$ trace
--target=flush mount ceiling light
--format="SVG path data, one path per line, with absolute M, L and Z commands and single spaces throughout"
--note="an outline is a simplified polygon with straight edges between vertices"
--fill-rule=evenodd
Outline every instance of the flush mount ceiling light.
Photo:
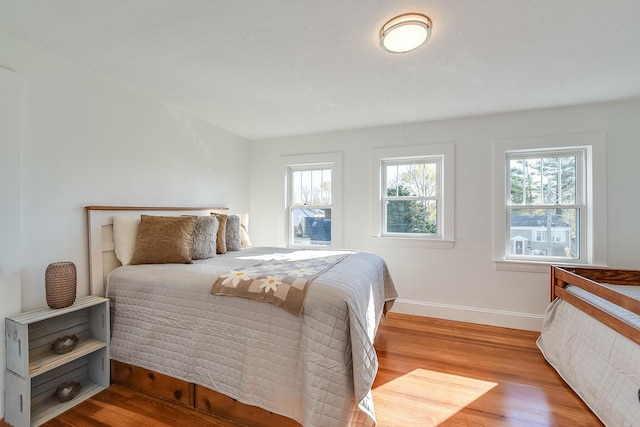
M 390 20 L 381 27 L 380 34 L 380 44 L 383 50 L 393 53 L 403 53 L 411 51 L 428 41 L 431 35 L 431 29 L 432 25 L 431 20 L 426 16 L 421 14 L 411 13 L 398 16 Z

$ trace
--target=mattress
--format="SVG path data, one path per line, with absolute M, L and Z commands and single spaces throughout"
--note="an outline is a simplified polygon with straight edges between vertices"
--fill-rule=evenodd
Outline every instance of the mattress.
M 374 426 L 375 420 L 371 389 L 377 370 L 377 360 L 373 340 L 384 311 L 397 295 L 384 261 L 374 254 L 363 252 L 353 253 L 309 284 L 302 316 L 295 316 L 274 305 L 237 297 L 212 295 L 210 291 L 216 276 L 228 270 L 251 267 L 265 254 L 292 252 L 282 248 L 251 248 L 218 256 L 189 265 L 174 264 L 123 266 L 112 271 L 108 277 L 107 294 L 112 304 L 112 325 L 111 356 L 115 360 L 149 369 L 215 390 L 249 405 L 254 405 L 293 419 L 305 426 Z
M 546 312 L 541 335 L 538 339 L 537 344 L 546 359 L 567 383 L 582 399 L 605 425 L 613 427 L 624 426 L 640 426 L 640 346 L 567 302 L 558 298 L 551 303 Z M 575 286 L 568 285 L 566 290 L 634 326 L 640 329 L 640 316 L 593 295 Z M 640 287 L 606 285 L 628 295 L 636 297 Z

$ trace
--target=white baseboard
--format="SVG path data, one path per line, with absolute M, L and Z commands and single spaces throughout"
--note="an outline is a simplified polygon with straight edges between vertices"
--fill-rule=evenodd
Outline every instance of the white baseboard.
M 540 331 L 542 326 L 543 319 L 543 315 L 487 309 L 465 306 L 452 305 L 401 299 L 397 299 L 393 306 L 392 312 L 458 321 L 532 331 Z

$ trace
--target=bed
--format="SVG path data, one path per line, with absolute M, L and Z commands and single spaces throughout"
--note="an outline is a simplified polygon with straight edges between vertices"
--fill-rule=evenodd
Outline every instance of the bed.
M 606 426 L 640 426 L 640 271 L 602 268 L 576 268 L 551 266 L 551 291 L 552 301 L 546 311 L 541 334 L 536 343 L 549 363 Z
M 201 410 L 253 425 L 375 426 L 375 418 L 371 389 L 377 370 L 377 359 L 373 344 L 379 323 L 397 296 L 384 260 L 374 254 L 355 251 L 295 251 L 285 248 L 259 248 L 247 247 L 187 263 L 121 265 L 116 254 L 118 237 L 114 238 L 114 218 L 148 216 L 231 216 L 225 208 L 161 208 L 89 206 L 88 213 L 91 293 L 110 297 L 112 334 L 111 343 L 112 381 L 150 391 Z M 278 269 L 291 271 L 292 262 L 303 262 L 307 269 L 317 269 L 312 281 L 299 286 L 297 275 L 290 289 L 306 285 L 301 316 L 292 308 L 214 291 L 216 286 L 235 291 L 232 280 L 241 272 L 264 270 L 253 282 L 269 286 L 276 280 L 265 272 L 277 264 Z M 328 267 L 316 268 L 319 262 L 327 263 Z

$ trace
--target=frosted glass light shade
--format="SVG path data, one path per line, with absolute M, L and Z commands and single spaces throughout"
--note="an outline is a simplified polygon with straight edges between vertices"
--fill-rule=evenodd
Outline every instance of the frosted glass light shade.
M 428 41 L 431 35 L 431 28 L 432 24 L 430 20 L 427 16 L 419 14 L 405 14 L 395 17 L 384 24 L 380 31 L 380 44 L 383 50 L 394 53 L 403 53 L 411 51 Z

